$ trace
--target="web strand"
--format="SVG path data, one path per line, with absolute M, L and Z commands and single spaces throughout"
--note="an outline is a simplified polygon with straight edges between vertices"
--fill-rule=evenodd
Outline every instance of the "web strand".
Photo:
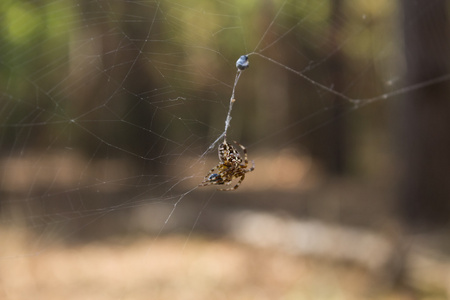
M 315 131 L 332 125 L 338 118 L 347 118 L 364 107 L 380 102 L 407 98 L 431 85 L 450 81 L 448 72 L 404 86 L 400 85 L 405 77 L 401 59 L 389 57 L 396 54 L 394 37 L 383 35 L 386 26 L 378 27 L 376 17 L 369 24 L 361 7 L 353 3 L 337 16 L 347 24 L 335 43 L 328 43 L 329 29 L 336 25 L 328 16 L 328 2 L 275 2 L 269 7 L 258 6 L 265 14 L 256 25 L 240 3 L 214 2 L 217 6 L 204 6 L 204 2 L 186 4 L 164 1 L 122 1 L 120 6 L 94 1 L 86 7 L 81 0 L 67 1 L 49 1 L 62 7 L 42 6 L 34 0 L 31 14 L 27 14 L 28 7 L 17 1 L 0 8 L 0 14 L 8 13 L 2 31 L 0 86 L 2 122 L 0 135 L 2 178 L 0 184 L 3 205 L 25 207 L 23 216 L 3 216 L 4 224 L 23 223 L 35 229 L 42 229 L 43 241 L 66 224 L 78 222 L 73 233 L 65 233 L 66 240 L 101 219 L 120 211 L 136 210 L 155 203 L 172 204 L 157 225 L 161 232 L 167 229 L 182 205 L 196 189 L 208 153 L 216 150 L 222 141 L 234 134 L 231 128 L 236 101 L 257 99 L 259 113 L 246 119 L 246 131 L 252 134 L 252 145 L 261 149 L 277 138 L 280 142 L 272 146 L 275 151 L 299 145 Z M 233 83 L 232 72 L 222 80 L 222 68 L 236 48 L 267 63 L 267 69 L 252 70 L 254 89 L 246 95 L 236 90 L 243 70 L 238 68 Z M 290 82 L 269 82 L 271 91 L 280 89 L 282 99 L 264 98 L 264 81 L 273 69 L 289 78 Z M 331 61 L 345 52 L 353 68 L 344 69 L 345 85 L 338 86 Z M 265 121 L 262 116 L 277 117 L 286 113 L 279 103 L 295 109 L 305 109 L 271 126 L 256 126 Z M 210 103 L 217 104 L 220 116 L 206 111 Z M 343 109 L 336 116 L 328 113 L 336 103 Z M 298 82 L 307 92 L 295 90 Z M 352 51 L 358 52 L 359 58 L 353 61 Z M 301 99 L 293 98 L 300 94 L 309 96 Z M 192 228 L 198 223 L 202 208 Z M 30 23 L 19 26 L 23 19 Z M 368 36 L 376 45 L 367 43 Z M 23 18 L 15 19 L 19 11 Z M 205 136 L 213 131 L 214 137 Z M 208 145 L 201 144 L 207 138 Z M 279 111 L 270 111 L 275 106 Z
M 235 96 L 235 90 L 242 72 L 243 71 L 238 69 L 235 78 L 234 83 L 232 89 L 232 93 L 229 101 L 229 105 L 227 115 L 225 121 L 225 126 L 224 130 L 221 135 L 220 134 L 217 138 L 208 148 L 202 155 L 202 157 L 207 153 L 215 148 L 218 142 L 222 140 L 222 139 L 226 139 L 227 133 L 230 126 L 232 117 L 231 116 L 233 105 L 236 101 Z
M 226 136 L 226 135 L 232 119 L 231 114 L 234 102 L 236 101 L 235 96 L 235 90 L 238 82 L 241 75 L 242 70 L 238 70 L 236 74 L 236 75 L 232 91 L 232 94 L 230 98 L 229 107 L 227 115 L 225 122 L 224 136 Z

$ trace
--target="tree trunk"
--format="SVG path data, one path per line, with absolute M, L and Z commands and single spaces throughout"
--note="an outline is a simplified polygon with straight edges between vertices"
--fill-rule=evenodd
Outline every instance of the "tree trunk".
M 344 112 L 344 107 L 341 99 L 335 95 L 332 110 L 333 125 L 328 127 L 330 128 L 329 132 L 330 150 L 327 160 L 328 169 L 335 175 L 343 175 L 347 170 L 347 146 L 347 133 L 345 120 L 342 116 Z M 338 38 L 341 36 L 340 32 L 343 26 L 341 17 L 342 13 L 342 0 L 334 0 L 331 2 L 332 8 L 331 27 L 329 34 L 330 43 L 335 50 L 343 42 Z M 345 67 L 344 57 L 339 51 L 329 61 L 333 78 L 334 87 L 337 91 L 341 91 L 343 87 L 343 75 Z
M 439 82 L 439 78 L 449 73 L 450 44 L 449 25 L 447 14 L 447 0 L 420 1 L 402 0 L 401 3 L 404 16 L 403 26 L 404 34 L 404 53 L 406 61 L 406 80 L 405 85 L 410 87 L 434 79 L 436 83 L 405 94 L 400 103 L 401 109 L 396 117 L 400 124 L 400 134 L 398 138 L 401 153 L 399 157 L 402 174 L 400 185 L 400 211 L 408 225 L 432 226 L 441 225 L 445 222 L 449 225 L 450 217 L 450 100 L 449 96 L 450 86 L 450 81 Z

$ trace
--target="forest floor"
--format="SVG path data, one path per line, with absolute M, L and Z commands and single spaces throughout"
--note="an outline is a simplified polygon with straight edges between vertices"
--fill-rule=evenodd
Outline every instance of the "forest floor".
M 64 206 L 77 204 L 66 199 L 78 199 L 80 192 L 70 187 L 79 185 L 79 176 L 63 176 L 65 168 L 55 162 L 55 168 L 59 173 L 49 173 L 49 182 L 39 177 L 46 192 L 49 186 L 57 187 L 56 178 L 62 180 L 63 192 L 48 196 L 33 209 L 31 200 L 23 202 L 32 213 L 21 218 L 26 222 L 11 222 L 11 215 L 4 218 L 0 230 L 0 299 L 69 299 L 316 299 L 437 300 L 450 299 L 450 236 L 447 229 L 411 233 L 403 228 L 396 213 L 395 198 L 386 178 L 365 180 L 353 178 L 332 178 L 310 168 L 307 160 L 282 155 L 276 158 L 258 158 L 258 171 L 249 175 L 237 192 L 216 192 L 214 187 L 203 187 L 187 193 L 201 178 L 177 182 L 177 189 L 170 190 L 174 197 L 168 200 L 152 199 L 149 194 L 136 190 L 121 193 L 114 184 L 111 190 L 83 194 L 85 204 L 94 203 L 92 207 L 84 207 L 88 213 L 84 214 L 74 207 Z M 9 190 L 11 202 L 29 187 L 39 185 L 37 177 L 29 172 L 17 172 L 17 177 L 11 172 Z M 71 159 L 67 171 L 75 168 Z
M 224 238 L 176 235 L 153 238 L 146 237 L 118 238 L 111 237 L 105 240 L 73 244 L 58 244 L 38 252 L 33 252 L 33 239 L 26 233 L 15 230 L 1 231 L 3 254 L 12 253 L 12 257 L 3 255 L 0 264 L 0 299 L 34 299 L 38 300 L 67 299 L 233 299 L 334 299 L 338 300 L 367 299 L 405 300 L 410 299 L 443 299 L 445 298 L 419 297 L 411 291 L 396 287 L 374 284 L 374 278 L 366 269 L 353 265 L 318 260 L 278 251 L 253 247 Z

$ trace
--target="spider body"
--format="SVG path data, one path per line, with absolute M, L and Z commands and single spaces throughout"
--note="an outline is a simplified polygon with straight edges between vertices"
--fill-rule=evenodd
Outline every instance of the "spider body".
M 235 186 L 231 188 L 220 189 L 218 190 L 228 191 L 237 189 L 245 178 L 245 174 L 254 170 L 254 162 L 251 168 L 247 169 L 248 164 L 247 149 L 235 141 L 233 142 L 242 149 L 244 155 L 243 159 L 240 154 L 234 146 L 229 143 L 224 139 L 223 143 L 219 145 L 218 152 L 219 160 L 219 164 L 210 170 L 204 179 L 200 186 L 215 185 L 230 185 L 234 179 L 239 178 L 239 180 Z

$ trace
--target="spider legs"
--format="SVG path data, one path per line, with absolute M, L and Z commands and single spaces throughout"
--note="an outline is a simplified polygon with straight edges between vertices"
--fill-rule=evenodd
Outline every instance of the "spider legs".
M 233 142 L 240 147 L 241 147 L 242 150 L 244 155 L 244 165 L 240 165 L 245 168 L 247 167 L 249 162 L 248 161 L 248 157 L 247 150 L 244 146 L 240 144 L 236 141 Z M 252 167 L 250 169 L 246 170 L 243 171 L 245 172 L 251 172 L 255 169 L 255 165 L 253 160 L 252 162 Z
M 248 156 L 246 148 L 242 145 L 236 141 L 232 141 L 241 148 L 243 152 L 244 156 L 244 162 L 245 168 L 248 164 Z
M 245 172 L 240 178 L 240 179 L 234 187 L 225 189 L 217 189 L 220 191 L 232 191 L 237 189 L 243 181 L 245 178 Z
M 252 161 L 252 167 L 249 169 L 245 170 L 245 172 L 251 172 L 255 170 L 255 164 L 253 160 Z
M 213 184 L 217 184 L 217 181 L 216 183 L 213 177 L 212 179 L 213 175 L 218 175 L 213 172 L 219 167 L 217 166 L 213 168 L 212 168 L 204 178 L 203 182 L 198 185 L 201 186 L 205 186 Z
M 236 148 L 224 139 L 223 143 L 219 145 L 218 152 L 219 160 L 219 164 L 209 171 L 207 175 L 204 178 L 203 182 L 198 185 L 200 186 L 217 185 L 223 185 L 228 188 L 223 188 L 218 190 L 227 191 L 235 190 L 238 188 L 245 178 L 245 173 L 252 172 L 255 168 L 254 160 L 252 163 L 252 167 L 247 169 L 248 165 L 248 157 L 246 148 L 242 145 L 235 141 L 233 142 L 242 149 L 242 156 Z M 238 178 L 238 182 L 233 187 L 229 188 L 234 180 Z

